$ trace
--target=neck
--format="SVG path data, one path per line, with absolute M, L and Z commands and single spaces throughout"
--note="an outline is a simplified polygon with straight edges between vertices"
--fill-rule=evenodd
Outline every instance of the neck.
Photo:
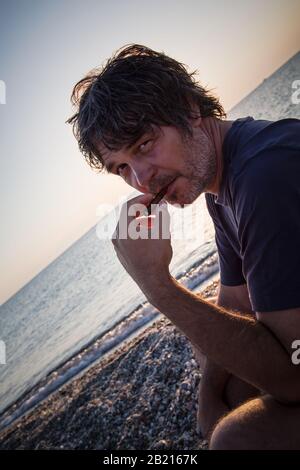
M 225 137 L 232 125 L 233 121 L 223 121 L 219 119 L 212 117 L 208 117 L 206 118 L 202 118 L 201 122 L 201 126 L 206 135 L 210 139 L 214 146 L 215 151 L 216 167 L 216 172 L 215 177 L 212 183 L 206 191 L 213 194 L 218 195 L 219 190 L 222 179 L 223 169 L 223 155 L 222 148 Z

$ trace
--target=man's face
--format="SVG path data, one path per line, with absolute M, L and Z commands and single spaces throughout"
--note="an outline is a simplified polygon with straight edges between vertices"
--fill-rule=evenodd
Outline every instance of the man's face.
M 159 128 L 155 127 L 146 133 L 131 148 L 123 148 L 118 151 L 111 151 L 101 146 L 105 166 L 109 172 L 120 175 L 126 182 L 140 192 L 156 194 L 164 187 L 169 186 L 164 200 L 172 204 L 191 204 L 202 192 L 207 190 L 212 185 L 216 172 L 215 150 L 213 144 L 199 126 L 193 127 L 193 136 L 183 136 L 174 126 L 163 126 Z

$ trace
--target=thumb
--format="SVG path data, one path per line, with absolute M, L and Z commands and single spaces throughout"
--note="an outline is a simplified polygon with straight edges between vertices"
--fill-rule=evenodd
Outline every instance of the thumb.
M 154 197 L 155 196 L 151 193 L 146 193 L 138 196 L 127 201 L 127 203 L 128 211 L 130 207 L 130 214 L 133 215 L 133 214 L 137 217 L 142 215 L 144 212 L 146 215 L 146 209 L 149 204 L 150 204 Z M 136 206 L 138 210 L 136 214 L 134 214 L 134 206 Z

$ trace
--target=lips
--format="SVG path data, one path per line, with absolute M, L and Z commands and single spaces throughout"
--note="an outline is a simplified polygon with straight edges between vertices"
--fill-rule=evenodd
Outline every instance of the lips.
M 169 190 L 169 187 L 174 183 L 177 178 L 178 177 L 175 177 L 167 184 L 161 187 L 159 191 L 150 191 L 154 194 L 156 194 L 154 198 L 156 200 L 158 197 L 159 199 L 159 200 L 165 196 Z

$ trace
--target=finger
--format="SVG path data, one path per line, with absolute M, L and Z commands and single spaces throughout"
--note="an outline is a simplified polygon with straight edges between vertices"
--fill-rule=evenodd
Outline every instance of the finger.
M 170 224 L 171 220 L 170 215 L 168 208 L 168 206 L 166 202 L 161 202 L 155 210 L 154 214 L 155 216 L 155 224 L 157 225 L 157 229 L 159 233 L 159 237 L 165 239 L 169 238 L 171 237 L 170 228 Z
M 143 194 L 128 200 L 126 204 L 128 209 L 137 204 L 139 204 L 145 206 L 145 210 L 147 207 L 153 199 L 154 197 L 154 195 L 150 193 L 146 193 L 148 194 Z
M 139 234 L 139 238 L 164 239 L 171 239 L 170 224 L 170 215 L 168 211 L 167 207 L 161 209 L 155 213 L 148 216 L 137 217 L 133 223 L 138 223 Z
M 148 204 L 152 201 L 153 194 L 144 194 L 131 199 L 127 201 L 122 207 L 120 213 L 120 220 L 124 226 L 128 225 L 133 219 L 146 213 Z
M 154 223 L 155 215 L 151 215 L 149 216 L 140 216 L 136 218 L 136 220 L 138 223 L 138 227 L 140 227 L 142 229 L 146 228 L 147 229 L 151 229 Z

